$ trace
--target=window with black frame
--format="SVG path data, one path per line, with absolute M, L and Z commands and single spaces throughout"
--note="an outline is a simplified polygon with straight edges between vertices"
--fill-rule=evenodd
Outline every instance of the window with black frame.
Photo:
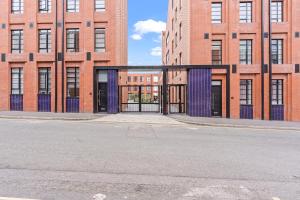
M 24 11 L 24 0 L 11 0 L 11 13 L 16 14 L 22 14 Z
M 67 0 L 67 12 L 79 12 L 80 4 L 80 0 Z
M 67 70 L 67 97 L 73 98 L 77 98 L 79 97 L 80 85 L 80 80 L 79 67 L 68 67 Z
M 252 2 L 240 2 L 240 23 L 251 23 L 252 21 Z
M 24 37 L 23 30 L 12 30 L 11 33 L 11 52 L 14 53 L 23 53 L 24 47 Z
M 39 52 L 42 53 L 47 53 L 51 52 L 51 30 L 49 29 L 43 29 L 39 30 Z
M 272 80 L 272 105 L 283 105 L 283 80 Z
M 106 48 L 106 30 L 103 28 L 98 28 L 96 29 L 95 30 L 95 52 L 105 52 Z
M 215 2 L 211 4 L 211 17 L 212 23 L 222 23 L 222 3 L 220 2 Z
M 67 52 L 79 52 L 79 29 L 67 29 L 66 38 L 67 36 Z
M 40 68 L 39 71 L 39 94 L 48 95 L 52 94 L 51 93 L 51 68 Z
M 252 40 L 250 39 L 246 39 L 248 40 L 240 40 L 240 64 L 252 64 Z
M 273 39 L 272 42 L 272 63 L 275 64 L 283 64 L 283 40 L 281 39 Z
M 223 64 L 222 63 L 222 41 L 220 40 L 213 40 L 212 43 L 212 64 L 217 65 Z
M 98 12 L 102 12 L 106 10 L 106 2 L 105 1 L 107 0 L 95 0 L 95 11 Z
M 23 93 L 23 68 L 12 68 L 11 71 L 11 94 L 14 95 L 22 95 Z
M 271 18 L 272 22 L 283 22 L 283 1 L 277 0 L 276 1 L 272 1 L 271 8 Z
M 42 13 L 50 13 L 51 11 L 51 0 L 39 0 L 39 12 Z
M 240 105 L 252 105 L 252 80 L 240 80 Z

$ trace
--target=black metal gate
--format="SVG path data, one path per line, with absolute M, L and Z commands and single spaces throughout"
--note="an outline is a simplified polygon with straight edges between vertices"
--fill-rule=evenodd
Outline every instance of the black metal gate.
M 119 94 L 121 104 L 120 107 L 120 111 L 123 112 L 153 112 L 160 113 L 161 111 L 161 86 L 159 85 L 128 85 L 124 86 L 119 86 Z
M 169 92 L 168 90 L 169 96 L 169 113 L 186 113 L 186 100 L 187 94 L 186 85 L 180 84 L 176 85 L 169 85 Z

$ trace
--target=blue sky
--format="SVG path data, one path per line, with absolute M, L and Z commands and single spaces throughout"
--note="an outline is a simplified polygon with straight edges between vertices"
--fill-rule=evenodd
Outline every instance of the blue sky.
M 161 42 L 160 38 L 161 34 L 159 32 L 164 28 L 167 15 L 167 8 L 168 0 L 128 0 L 128 31 L 129 39 L 128 37 L 129 47 L 129 57 L 128 59 L 129 65 L 161 65 L 161 57 L 160 52 Z

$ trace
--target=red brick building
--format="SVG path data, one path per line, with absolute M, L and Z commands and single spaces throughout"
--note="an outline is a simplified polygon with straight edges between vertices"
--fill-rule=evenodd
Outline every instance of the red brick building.
M 299 2 L 295 0 L 274 0 L 271 5 L 271 35 L 269 29 L 269 1 L 262 2 L 258 0 L 240 0 L 236 1 L 230 0 L 215 0 L 211 1 L 203 0 L 169 0 L 167 29 L 163 34 L 163 65 L 170 65 L 230 65 L 230 112 L 232 118 L 244 118 L 263 119 L 269 119 L 270 108 L 272 111 L 272 119 L 300 121 L 300 95 L 299 91 L 300 81 L 299 65 L 300 61 L 300 23 Z M 212 69 L 212 116 L 226 116 L 226 71 L 222 69 Z M 175 70 L 172 74 L 172 83 L 187 83 L 186 74 Z M 272 95 L 270 99 L 270 85 L 272 89 Z M 269 51 L 273 57 L 269 59 Z M 270 68 L 272 77 L 270 80 Z
M 127 0 L 66 0 L 62 1 L 54 0 L 1 0 L 0 5 L 1 10 L 0 15 L 0 51 L 1 55 L 0 68 L 0 110 L 48 111 L 69 112 L 93 112 L 94 82 L 93 76 L 100 77 L 99 70 L 95 70 L 95 67 L 104 66 L 127 65 Z

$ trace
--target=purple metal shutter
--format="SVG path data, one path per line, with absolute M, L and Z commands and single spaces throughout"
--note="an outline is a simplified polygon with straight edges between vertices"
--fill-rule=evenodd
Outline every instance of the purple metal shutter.
M 283 121 L 284 119 L 284 105 L 272 105 L 272 120 Z
M 240 108 L 240 118 L 243 119 L 253 119 L 253 106 L 251 105 L 241 105 Z
M 188 79 L 188 115 L 198 117 L 211 117 L 211 89 L 212 73 L 211 69 L 191 69 L 189 70 Z
M 23 111 L 23 95 L 16 95 L 14 94 L 10 96 L 10 110 L 13 111 Z
M 110 114 L 114 114 L 118 113 L 118 104 L 119 106 L 118 97 L 118 71 L 116 70 L 108 70 L 108 111 L 106 111 Z
M 51 112 L 51 95 L 45 94 L 39 94 L 38 97 L 38 111 L 41 112 Z

